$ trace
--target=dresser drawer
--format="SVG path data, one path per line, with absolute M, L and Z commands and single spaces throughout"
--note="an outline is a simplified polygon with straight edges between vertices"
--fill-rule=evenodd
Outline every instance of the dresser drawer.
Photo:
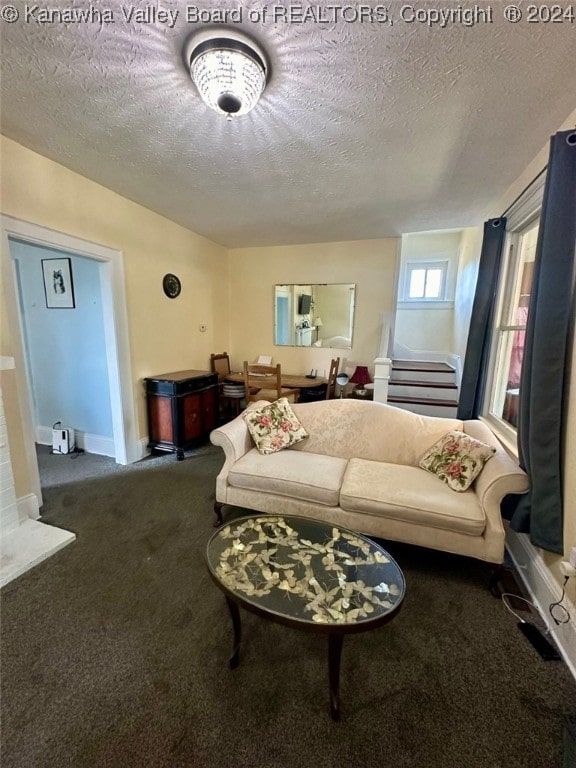
M 183 395 L 191 392 L 198 391 L 217 384 L 217 374 L 204 371 L 185 371 L 145 378 L 145 387 L 147 393 L 171 396 Z
M 217 374 L 208 374 L 206 375 L 188 379 L 180 382 L 175 382 L 175 390 L 174 394 L 181 395 L 201 390 L 217 384 Z

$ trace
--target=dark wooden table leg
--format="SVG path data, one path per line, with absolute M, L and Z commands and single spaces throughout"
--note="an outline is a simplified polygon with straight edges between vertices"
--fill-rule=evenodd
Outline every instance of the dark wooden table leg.
M 344 635 L 339 633 L 333 633 L 328 636 L 329 664 L 329 680 L 330 708 L 332 720 L 340 720 L 339 684 L 340 672 L 340 664 Z
M 240 612 L 237 603 L 226 596 L 226 599 L 232 620 L 234 636 L 233 643 L 233 652 L 229 662 L 231 669 L 235 669 L 239 663 L 239 656 L 241 637 L 241 625 Z
M 223 503 L 216 501 L 214 503 L 214 512 L 216 516 L 216 520 L 213 527 L 219 527 L 223 522 L 222 511 Z

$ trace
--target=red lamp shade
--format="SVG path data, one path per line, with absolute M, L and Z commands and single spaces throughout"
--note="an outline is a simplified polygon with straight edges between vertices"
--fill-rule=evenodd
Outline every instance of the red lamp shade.
M 350 377 L 350 382 L 355 384 L 361 387 L 364 386 L 372 381 L 366 366 L 357 366 L 351 378 Z

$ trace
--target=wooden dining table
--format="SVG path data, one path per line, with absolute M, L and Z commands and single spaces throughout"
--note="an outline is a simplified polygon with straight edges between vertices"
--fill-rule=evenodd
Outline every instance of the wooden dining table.
M 281 373 L 281 383 L 283 388 L 298 389 L 320 387 L 326 384 L 327 380 L 322 377 L 309 378 L 304 375 L 301 376 Z M 259 376 L 251 375 L 249 378 L 249 387 L 262 389 L 267 388 L 267 383 L 275 379 L 275 375 L 267 376 L 269 375 Z M 225 380 L 231 382 L 244 383 L 244 374 L 232 372 L 226 376 Z

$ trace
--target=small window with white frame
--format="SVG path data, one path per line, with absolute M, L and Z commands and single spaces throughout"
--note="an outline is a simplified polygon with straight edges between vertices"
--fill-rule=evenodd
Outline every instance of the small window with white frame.
M 403 301 L 412 302 L 428 302 L 445 301 L 449 260 L 427 261 L 407 261 L 405 275 L 405 282 L 403 294 Z

